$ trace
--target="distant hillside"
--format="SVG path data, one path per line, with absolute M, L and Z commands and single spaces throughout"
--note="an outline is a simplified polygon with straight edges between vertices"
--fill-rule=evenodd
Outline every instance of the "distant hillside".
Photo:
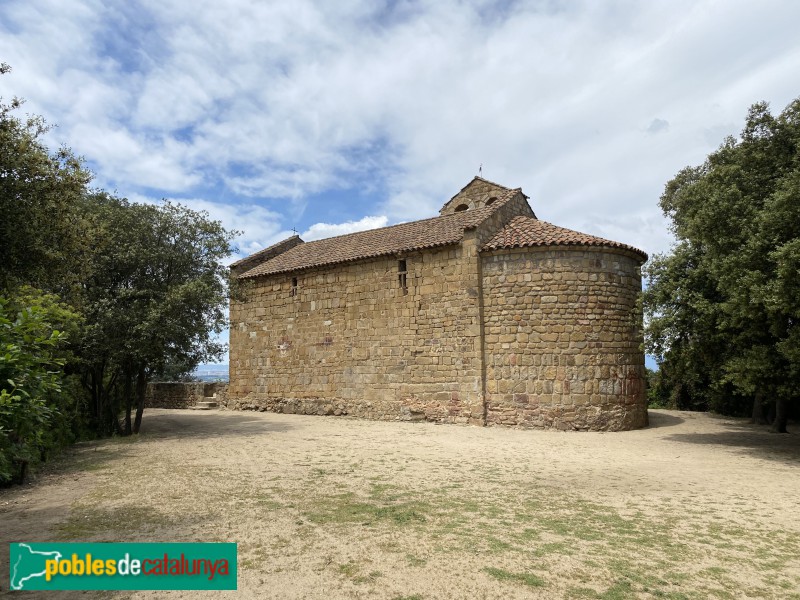
M 223 381 L 227 382 L 229 379 L 229 364 L 202 364 L 197 367 L 193 374 L 196 378 L 202 381 Z

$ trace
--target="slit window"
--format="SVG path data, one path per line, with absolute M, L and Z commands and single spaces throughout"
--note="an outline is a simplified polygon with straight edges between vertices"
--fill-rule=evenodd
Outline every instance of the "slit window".
M 298 281 L 297 277 L 293 277 L 291 281 L 291 283 L 290 296 L 293 297 L 297 296 L 298 286 Z
M 398 260 L 398 280 L 399 286 L 403 294 L 408 294 L 407 277 L 407 263 L 405 259 Z

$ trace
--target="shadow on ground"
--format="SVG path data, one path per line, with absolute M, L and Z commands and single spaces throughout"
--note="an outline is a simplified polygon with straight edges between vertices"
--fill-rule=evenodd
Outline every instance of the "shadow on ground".
M 771 433 L 767 426 L 750 424 L 743 420 L 724 420 L 720 423 L 722 431 L 702 433 L 698 432 L 676 433 L 665 436 L 665 440 L 684 443 L 725 447 L 735 450 L 737 449 L 754 457 L 782 462 L 795 466 L 800 462 L 800 437 L 797 433 L 781 434 Z M 796 429 L 799 424 L 794 424 Z
M 649 423 L 648 428 L 652 429 L 657 428 L 661 428 L 679 425 L 684 422 L 683 418 L 663 412 L 656 411 L 651 409 L 652 410 L 648 410 L 648 419 Z
M 252 435 L 284 432 L 294 428 L 293 425 L 283 422 L 275 422 L 248 412 L 218 411 L 157 411 L 151 409 L 150 413 L 145 409 L 141 432 L 142 439 L 186 438 L 199 437 L 205 438 L 244 435 Z

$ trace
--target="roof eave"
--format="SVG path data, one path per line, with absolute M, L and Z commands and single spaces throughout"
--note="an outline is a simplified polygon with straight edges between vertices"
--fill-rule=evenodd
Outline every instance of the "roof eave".
M 649 258 L 649 254 L 635 247 L 623 244 L 616 245 L 614 244 L 592 243 L 573 241 L 575 242 L 557 242 L 526 244 L 511 244 L 484 246 L 479 252 L 489 252 L 493 251 L 530 248 L 550 248 L 579 247 L 600 248 L 621 251 L 639 256 L 644 264 Z
M 298 273 L 319 268 L 325 268 L 345 264 L 353 263 L 382 257 L 414 252 L 460 244 L 462 240 L 457 240 L 430 244 L 426 245 L 394 249 L 388 251 L 328 262 L 315 264 L 292 268 L 280 269 L 272 271 L 251 274 L 251 272 L 247 271 L 239 275 L 236 279 L 254 279 L 260 277 L 291 273 Z M 255 271 L 257 267 L 251 270 Z

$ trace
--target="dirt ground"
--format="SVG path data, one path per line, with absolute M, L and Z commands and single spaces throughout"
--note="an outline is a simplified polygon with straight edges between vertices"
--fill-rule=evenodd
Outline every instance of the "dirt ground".
M 0 588 L 8 590 L 8 543 L 15 541 L 237 541 L 240 573 L 237 592 L 204 592 L 202 597 L 308 599 L 367 598 L 398 600 L 488 598 L 800 598 L 800 434 L 776 435 L 742 421 L 698 413 L 652 411 L 649 429 L 623 433 L 572 433 L 388 422 L 247 412 L 147 410 L 141 437 L 79 444 L 24 486 L 0 491 Z M 46 598 L 196 598 L 197 592 L 42 593 Z

